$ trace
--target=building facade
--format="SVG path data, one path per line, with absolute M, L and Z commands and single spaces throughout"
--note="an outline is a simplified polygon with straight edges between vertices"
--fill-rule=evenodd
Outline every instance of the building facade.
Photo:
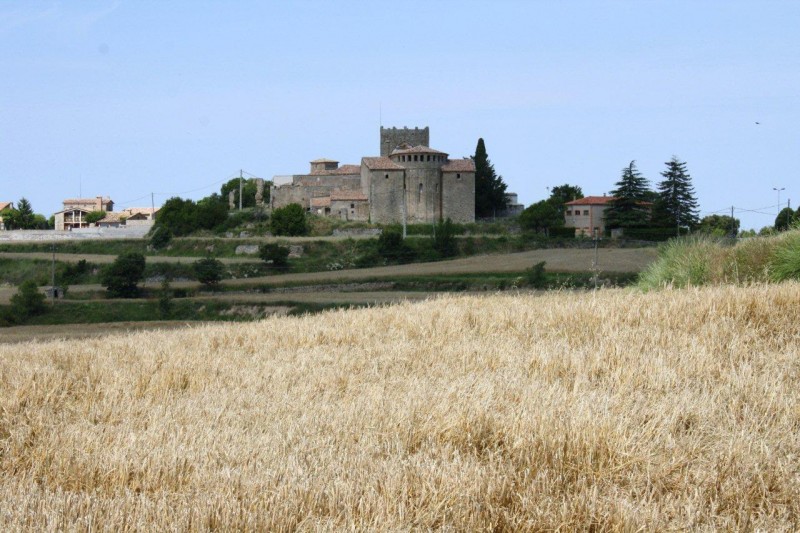
M 475 199 L 475 166 L 471 159 L 450 159 L 448 154 L 429 147 L 429 128 L 380 128 L 380 156 L 362 158 L 360 165 L 339 165 L 338 161 L 327 159 L 311 160 L 309 174 L 292 175 L 290 181 L 283 177 L 275 177 L 270 193 L 270 207 L 274 209 L 296 202 L 309 212 L 349 220 L 369 221 L 376 223 L 430 223 L 449 218 L 455 222 L 474 222 Z
M 596 230 L 596 235 L 600 236 L 604 235 L 605 229 L 605 211 L 608 205 L 615 198 L 607 196 L 589 196 L 584 198 L 564 203 L 565 209 L 564 213 L 565 221 L 565 227 L 575 228 L 576 236 L 584 236 L 593 237 Z

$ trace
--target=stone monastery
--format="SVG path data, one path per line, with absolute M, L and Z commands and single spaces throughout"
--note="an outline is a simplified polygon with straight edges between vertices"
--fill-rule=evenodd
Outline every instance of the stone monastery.
M 349 164 L 341 165 L 336 160 L 318 159 L 310 162 L 310 173 L 274 178 L 270 193 L 270 206 L 273 210 L 295 202 L 311 213 L 349 220 L 383 223 L 400 223 L 405 219 L 409 223 L 430 223 L 449 218 L 455 222 L 472 222 L 475 218 L 475 164 L 470 158 L 450 160 L 448 154 L 429 147 L 429 128 L 380 128 L 380 157 L 362 157 L 360 165 Z

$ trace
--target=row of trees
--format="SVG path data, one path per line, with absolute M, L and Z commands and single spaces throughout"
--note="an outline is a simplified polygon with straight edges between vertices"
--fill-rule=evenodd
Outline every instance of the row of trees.
M 0 211 L 0 216 L 6 229 L 51 229 L 52 223 L 42 215 L 34 213 L 33 209 L 29 201 L 23 197 L 17 203 L 16 208 L 8 208 Z

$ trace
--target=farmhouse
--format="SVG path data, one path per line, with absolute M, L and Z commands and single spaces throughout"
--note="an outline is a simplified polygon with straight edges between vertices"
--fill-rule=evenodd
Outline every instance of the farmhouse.
M 615 197 L 603 196 L 590 196 L 565 203 L 565 209 L 564 213 L 565 221 L 565 227 L 576 229 L 576 236 L 593 236 L 595 230 L 598 236 L 604 235 L 605 229 L 605 211 L 608 205 Z
M 270 192 L 270 206 L 273 210 L 296 202 L 309 212 L 349 220 L 370 221 L 380 223 L 398 223 L 404 220 L 413 223 L 430 223 L 449 218 L 456 222 L 474 222 L 475 199 L 475 166 L 471 159 L 450 159 L 448 154 L 429 147 L 429 128 L 380 128 L 380 156 L 362 157 L 360 165 L 348 164 L 340 166 L 338 161 L 330 159 L 311 160 L 309 173 L 285 177 L 275 176 Z
M 105 212 L 105 217 L 95 224 L 99 227 L 114 227 L 138 225 L 151 225 L 158 210 L 151 207 L 135 207 L 127 208 L 121 211 L 113 211 L 114 203 L 110 198 L 98 196 L 94 198 L 67 199 L 63 201 L 63 209 L 54 214 L 56 230 L 67 231 L 74 229 L 87 228 L 93 225 L 86 221 L 86 216 L 92 212 Z
M 2 215 L 2 211 L 6 210 L 7 209 L 14 209 L 13 202 L 0 202 L 0 231 L 6 230 Z

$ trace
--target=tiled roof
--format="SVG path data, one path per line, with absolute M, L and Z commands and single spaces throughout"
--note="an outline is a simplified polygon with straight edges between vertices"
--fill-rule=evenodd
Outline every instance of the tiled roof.
M 61 203 L 72 203 L 76 204 L 95 203 L 99 199 L 95 198 L 78 198 L 66 199 Z M 102 200 L 103 203 L 108 203 L 112 201 L 109 197 L 103 197 Z
M 331 193 L 330 200 L 333 201 L 366 201 L 369 199 L 360 191 L 335 191 Z
M 310 203 L 311 207 L 329 207 L 331 204 L 331 198 L 328 196 L 324 197 L 315 197 L 311 198 Z
M 567 202 L 563 205 L 604 205 L 614 200 L 616 197 L 608 196 L 588 196 L 583 198 Z
M 104 218 L 97 222 L 102 223 L 111 223 L 120 222 L 123 217 L 127 218 L 128 214 L 125 212 L 106 212 Z
M 362 162 L 369 170 L 404 170 L 404 168 L 387 157 L 363 157 Z
M 475 165 L 473 159 L 458 159 L 454 160 L 449 160 L 446 164 L 442 166 L 442 172 L 475 172 Z
M 0 202 L 0 211 L 7 209 L 9 209 L 13 207 L 13 202 Z
M 338 163 L 338 161 L 330 159 L 324 158 L 320 158 L 318 159 L 313 160 L 309 163 Z
M 347 164 L 335 169 L 319 169 L 312 171 L 309 175 L 313 176 L 330 175 L 355 175 L 360 174 L 360 165 L 353 165 Z
M 155 212 L 159 212 L 159 208 L 145 207 L 129 207 L 131 208 L 126 208 L 122 210 L 123 213 L 127 213 L 130 216 L 138 214 L 150 215 Z
M 419 153 L 449 155 L 444 152 L 439 151 L 423 145 L 420 145 L 405 149 L 400 148 L 393 150 L 391 155 L 399 155 Z

